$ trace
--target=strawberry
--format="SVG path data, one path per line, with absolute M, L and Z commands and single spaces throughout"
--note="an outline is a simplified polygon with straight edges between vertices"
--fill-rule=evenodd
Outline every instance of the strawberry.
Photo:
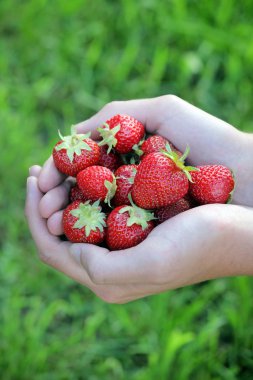
M 89 166 L 95 165 L 99 162 L 100 158 L 100 150 L 98 144 L 94 141 L 88 137 L 90 135 L 82 134 L 75 134 L 73 128 L 71 135 L 64 137 L 59 133 L 61 139 L 55 146 L 53 150 L 53 157 L 56 168 L 61 172 L 67 175 L 72 176 L 76 176 L 78 172 L 79 172 Z
M 134 149 L 137 154 L 141 156 L 140 158 L 143 159 L 146 155 L 150 153 L 159 152 L 166 149 L 166 144 L 170 144 L 171 150 L 176 152 L 180 156 L 183 154 L 177 150 L 174 146 L 173 144 L 163 137 L 158 135 L 154 135 L 149 137 L 144 141 L 139 144 L 139 146 L 135 146 Z
M 111 150 L 113 146 L 117 152 L 121 154 L 127 153 L 131 151 L 134 145 L 138 144 L 144 135 L 145 131 L 143 124 L 131 116 L 118 114 L 114 116 L 108 120 L 104 124 L 102 128 L 97 128 L 102 138 L 98 145 L 108 145 L 108 154 Z
M 154 213 L 158 221 L 157 222 L 158 224 L 162 223 L 167 220 L 177 215 L 178 214 L 188 210 L 191 208 L 190 203 L 187 199 L 183 198 L 182 198 L 177 201 L 177 202 L 167 206 L 161 208 L 156 210 L 155 211 Z
M 190 197 L 189 190 L 188 192 L 184 197 L 189 204 L 190 206 L 190 208 L 194 208 L 200 206 L 199 202 L 197 202 L 191 195 Z M 190 188 L 190 183 L 189 186 Z
M 77 184 L 73 186 L 70 191 L 70 201 L 71 203 L 77 200 L 84 202 L 86 202 L 88 200 L 83 194 L 81 190 L 78 186 Z
M 124 205 L 130 205 L 130 201 L 128 197 L 128 196 L 131 191 L 134 182 L 134 178 L 136 174 L 137 170 L 137 165 L 122 165 L 116 170 L 115 174 L 117 187 L 113 202 L 115 206 Z
M 192 173 L 192 180 L 194 182 L 190 184 L 190 194 L 195 200 L 201 204 L 216 203 L 226 203 L 230 201 L 235 184 L 233 175 L 230 169 L 224 166 L 220 165 L 205 165 L 201 166 L 198 166 L 199 171 Z
M 116 189 L 116 180 L 114 175 L 108 168 L 100 166 L 91 166 L 78 173 L 77 178 L 77 183 L 79 187 L 83 193 L 84 197 L 88 199 L 93 201 L 100 200 L 106 203 L 110 204 L 110 201 L 113 197 L 115 193 Z
M 111 151 L 108 153 L 107 154 L 108 146 L 106 145 L 102 145 L 104 146 L 100 146 L 100 160 L 98 164 L 99 165 L 106 167 L 112 171 L 113 173 L 122 163 L 122 161 L 119 155 L 118 156 L 116 152 Z
M 152 213 L 142 209 L 134 205 L 130 206 L 122 205 L 115 208 L 108 216 L 107 221 L 106 242 L 110 250 L 117 250 L 129 248 L 135 246 L 144 240 L 152 230 L 154 227 L 154 222 L 151 220 L 154 219 L 154 215 Z
M 188 147 L 182 157 L 179 157 L 177 153 L 172 151 L 168 143 L 166 146 L 166 151 L 151 153 L 144 158 L 139 165 L 132 189 L 132 197 L 137 206 L 147 209 L 153 209 L 163 207 L 176 202 L 181 198 L 185 196 L 188 191 L 190 176 L 189 172 L 196 169 L 190 166 L 185 166 L 184 161 L 189 151 Z
M 106 223 L 105 220 L 106 216 L 101 210 L 101 206 L 99 206 L 99 201 L 92 204 L 88 201 L 84 203 L 78 201 L 74 201 L 64 210 L 63 215 L 63 227 L 64 233 L 69 241 L 76 243 L 84 243 L 99 244 L 104 240 Z

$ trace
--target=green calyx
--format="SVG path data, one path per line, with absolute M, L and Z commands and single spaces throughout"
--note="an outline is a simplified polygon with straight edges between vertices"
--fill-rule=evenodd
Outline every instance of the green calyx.
M 74 228 L 76 228 L 80 229 L 85 228 L 85 233 L 87 237 L 90 235 L 91 231 L 96 231 L 97 227 L 102 233 L 105 226 L 106 228 L 106 223 L 105 221 L 106 217 L 105 213 L 103 213 L 98 201 L 92 204 L 91 205 L 89 200 L 84 203 L 80 203 L 79 207 L 78 208 L 71 211 L 70 210 L 70 214 L 79 219 L 74 223 Z
M 97 130 L 102 138 L 102 139 L 98 144 L 99 146 L 108 145 L 107 153 L 110 153 L 111 149 L 116 146 L 117 142 L 116 134 L 119 132 L 121 127 L 120 124 L 111 129 L 107 123 L 104 123 L 104 127 L 100 128 L 97 129 Z
M 127 220 L 127 226 L 131 226 L 134 224 L 140 225 L 144 231 L 148 226 L 148 221 L 156 219 L 153 213 L 149 211 L 143 209 L 137 206 L 133 203 L 131 195 L 129 193 L 128 197 L 131 203 L 131 206 L 126 206 L 119 210 L 120 215 L 121 214 L 128 211 L 129 217 Z
M 143 155 L 144 153 L 142 149 L 141 150 L 142 143 L 146 140 L 142 140 L 138 143 L 140 144 L 135 144 L 132 148 L 135 154 L 137 154 L 139 157 Z
M 75 126 L 71 126 L 71 135 L 66 136 L 62 136 L 61 132 L 59 131 L 58 131 L 61 141 L 61 143 L 54 148 L 58 151 L 63 150 L 61 149 L 66 149 L 67 155 L 71 163 L 72 163 L 74 158 L 74 154 L 79 155 L 77 156 L 81 155 L 83 149 L 84 150 L 91 151 L 92 149 L 84 140 L 90 137 L 90 133 L 84 134 L 77 134 L 75 130 Z
M 128 178 L 128 182 L 131 184 L 135 184 L 134 183 L 135 176 L 137 172 L 137 170 L 134 166 L 132 169 L 132 173 L 131 177 Z
M 110 201 L 114 196 L 116 192 L 117 186 L 116 182 L 116 178 L 113 174 L 113 181 L 111 182 L 107 180 L 104 181 L 104 184 L 107 190 L 107 194 L 105 199 L 105 203 L 106 203 L 111 207 Z
M 184 154 L 180 157 L 177 153 L 173 151 L 168 143 L 166 143 L 166 150 L 161 150 L 161 153 L 172 160 L 176 165 L 179 169 L 183 171 L 190 182 L 193 182 L 191 176 L 190 171 L 199 171 L 199 169 L 195 167 L 191 166 L 186 166 L 185 164 L 185 160 L 187 157 L 190 151 L 190 149 L 188 145 L 186 148 Z

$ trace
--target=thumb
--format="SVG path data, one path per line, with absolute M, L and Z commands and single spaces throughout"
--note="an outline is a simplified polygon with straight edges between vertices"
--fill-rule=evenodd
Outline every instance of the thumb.
M 90 244 L 80 243 L 72 244 L 71 249 L 71 254 L 75 261 L 84 268 L 87 273 L 92 281 L 96 282 L 96 278 L 97 271 L 102 274 L 107 254 L 109 253 L 109 250 L 105 248 Z
M 154 265 L 157 261 L 158 252 L 151 255 L 149 251 L 154 252 L 158 242 L 148 238 L 137 246 L 123 250 L 115 251 L 109 251 L 105 248 L 95 246 L 88 244 L 76 244 L 72 246 L 72 253 L 76 261 L 84 267 L 90 278 L 95 284 L 107 285 L 134 283 L 145 283 L 148 278 L 152 278 L 154 270 Z

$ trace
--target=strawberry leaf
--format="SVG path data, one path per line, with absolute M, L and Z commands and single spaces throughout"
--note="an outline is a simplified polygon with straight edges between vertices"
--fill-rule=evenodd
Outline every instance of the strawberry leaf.
M 111 207 L 110 201 L 114 196 L 117 188 L 116 179 L 114 175 L 113 174 L 113 178 L 112 182 L 107 180 L 104 181 L 104 184 L 107 190 L 108 190 L 107 193 L 105 200 L 105 203 L 109 203 L 107 204 Z
M 135 205 L 132 200 L 131 194 L 130 193 L 128 197 L 131 203 L 131 206 L 126 206 L 119 210 L 119 214 L 120 213 L 128 212 L 129 216 L 127 220 L 127 226 L 131 226 L 134 224 L 140 225 L 142 228 L 142 230 L 144 230 L 148 227 L 148 223 L 147 222 L 151 220 L 156 219 L 153 213 L 149 211 L 143 209 Z

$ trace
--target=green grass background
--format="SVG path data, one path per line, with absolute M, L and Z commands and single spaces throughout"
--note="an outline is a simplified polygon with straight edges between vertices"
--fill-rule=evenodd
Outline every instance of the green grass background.
M 0 3 L 0 241 L 0 378 L 6 380 L 115 380 L 184 380 L 253 379 L 253 280 L 244 277 L 218 280 L 170 292 L 124 305 L 110 305 L 99 300 L 89 291 L 39 262 L 35 249 L 24 220 L 23 210 L 26 178 L 30 166 L 35 163 L 42 164 L 49 154 L 59 128 L 64 132 L 72 124 L 89 117 L 108 101 L 114 100 L 156 96 L 169 93 L 175 94 L 246 131 L 253 132 L 253 38 L 253 1 L 222 0 L 218 1 L 152 0 L 87 1 L 83 0 L 25 0 L 5 0 Z

